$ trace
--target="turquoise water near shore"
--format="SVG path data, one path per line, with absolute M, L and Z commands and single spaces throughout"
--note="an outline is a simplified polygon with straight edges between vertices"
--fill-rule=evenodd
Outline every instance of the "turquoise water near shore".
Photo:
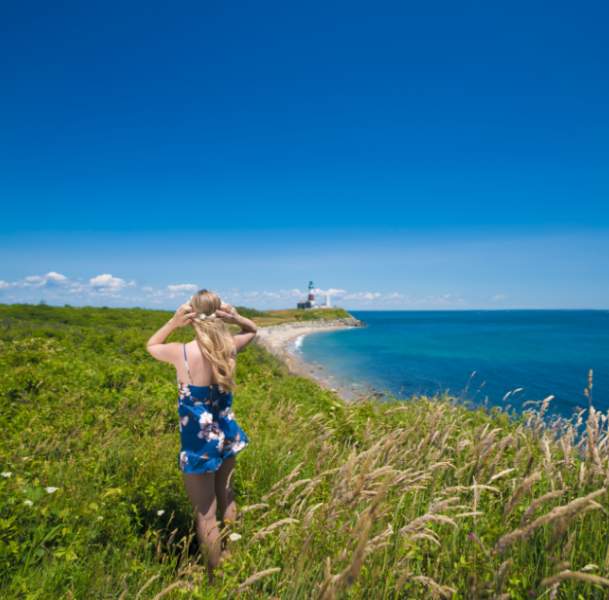
M 486 403 L 521 410 L 525 401 L 542 399 L 552 394 L 551 411 L 570 417 L 575 408 L 589 406 L 583 393 L 590 369 L 594 370 L 593 404 L 598 409 L 609 410 L 609 310 L 503 310 L 499 311 L 349 311 L 356 317 L 366 322 L 367 327 L 306 335 L 297 348 L 305 360 L 320 363 L 339 381 L 371 386 L 405 398 L 415 394 L 433 394 L 445 391 L 477 404 Z

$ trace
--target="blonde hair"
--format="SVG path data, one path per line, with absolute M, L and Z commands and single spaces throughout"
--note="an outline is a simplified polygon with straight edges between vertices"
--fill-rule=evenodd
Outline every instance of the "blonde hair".
M 216 318 L 215 311 L 221 307 L 222 301 L 216 293 L 205 289 L 201 289 L 191 297 L 190 303 L 192 310 L 197 313 L 192 323 L 196 336 L 197 343 L 202 354 L 210 363 L 214 379 L 221 389 L 232 392 L 236 386 L 234 379 L 234 374 L 236 363 L 235 356 L 235 343 L 227 325 L 222 319 Z

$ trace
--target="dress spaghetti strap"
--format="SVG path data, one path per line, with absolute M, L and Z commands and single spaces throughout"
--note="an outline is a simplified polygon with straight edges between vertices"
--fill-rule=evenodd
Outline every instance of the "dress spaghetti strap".
M 183 344 L 183 346 L 184 360 L 190 382 L 191 384 L 192 382 L 192 377 L 190 371 L 187 357 L 186 344 Z

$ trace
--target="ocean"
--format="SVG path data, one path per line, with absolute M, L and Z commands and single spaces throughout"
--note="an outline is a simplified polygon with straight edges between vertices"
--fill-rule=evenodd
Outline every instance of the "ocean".
M 498 405 L 510 410 L 522 411 L 524 402 L 541 400 L 550 395 L 556 396 L 550 404 L 550 411 L 569 417 L 576 408 L 589 406 L 584 390 L 588 383 L 589 369 L 593 370 L 592 404 L 599 410 L 609 410 L 609 310 L 500 310 L 496 311 L 349 311 L 357 318 L 365 322 L 368 327 L 311 334 L 301 339 L 297 349 L 305 360 L 321 364 L 334 379 L 347 385 L 369 386 L 405 399 L 414 394 L 437 394 L 445 391 L 473 405 Z

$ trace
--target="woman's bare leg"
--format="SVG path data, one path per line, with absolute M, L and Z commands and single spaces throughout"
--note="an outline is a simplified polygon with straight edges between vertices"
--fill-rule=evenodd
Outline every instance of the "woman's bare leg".
M 187 494 L 195 511 L 195 526 L 200 549 L 203 555 L 207 560 L 208 576 L 210 581 L 213 581 L 213 571 L 219 563 L 221 550 L 220 533 L 216 517 L 217 502 L 215 492 L 214 471 L 200 474 L 189 474 L 183 473 L 183 479 Z
M 220 469 L 216 471 L 215 482 L 216 499 L 219 509 L 221 522 L 223 531 L 221 540 L 222 550 L 222 558 L 226 558 L 231 554 L 228 548 L 227 537 L 229 534 L 227 528 L 236 521 L 237 513 L 237 508 L 234 494 L 231 483 L 235 465 L 236 459 L 234 455 L 225 459 Z
M 231 484 L 231 478 L 233 474 L 236 461 L 236 457 L 234 455 L 225 459 L 220 467 L 215 473 L 215 492 L 217 503 L 219 509 L 222 526 L 225 526 L 236 521 L 237 509 L 234 493 Z

